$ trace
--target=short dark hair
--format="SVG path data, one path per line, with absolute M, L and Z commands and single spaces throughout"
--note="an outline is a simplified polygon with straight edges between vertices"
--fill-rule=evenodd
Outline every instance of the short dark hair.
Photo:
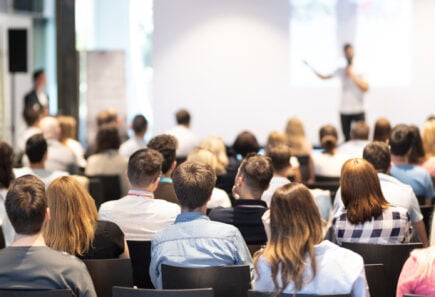
M 129 159 L 127 172 L 128 178 L 132 186 L 147 186 L 153 182 L 156 178 L 160 176 L 162 167 L 163 157 L 158 151 L 148 148 L 137 150 L 133 155 L 131 155 Z
M 25 121 L 27 126 L 30 127 L 40 120 L 42 114 L 41 110 L 36 110 L 32 107 L 28 108 L 25 108 L 23 112 L 23 117 Z
M 142 115 L 136 115 L 133 120 L 132 123 L 132 128 L 135 134 L 146 132 L 148 123 L 147 119 Z
M 168 172 L 176 158 L 177 140 L 174 136 L 166 134 L 162 134 L 154 137 L 150 140 L 148 144 L 148 148 L 153 149 L 160 152 L 163 156 L 162 171 L 165 175 Z
M 384 118 L 379 118 L 376 122 L 375 124 L 374 131 L 373 141 L 382 141 L 384 142 L 388 140 L 391 132 L 391 125 L 388 119 Z
M 45 73 L 44 69 L 38 69 L 34 71 L 33 74 L 33 81 L 36 81 L 41 75 L 45 74 Z
M 47 206 L 47 201 L 44 183 L 38 178 L 32 175 L 25 175 L 15 180 L 10 187 L 6 196 L 5 205 L 6 211 L 10 221 L 16 233 L 28 235 L 33 235 L 40 232 L 45 218 Z
M 391 163 L 391 154 L 388 146 L 385 142 L 375 141 L 365 146 L 363 153 L 363 158 L 373 165 L 375 169 L 379 172 L 383 173 L 387 173 L 389 167 Z
M 173 183 L 176 194 L 182 207 L 191 210 L 205 205 L 211 196 L 216 180 L 216 175 L 212 167 L 204 163 L 196 161 L 186 161 L 177 167 L 173 175 Z
M 247 186 L 251 189 L 256 192 L 264 192 L 268 187 L 273 176 L 273 169 L 271 159 L 268 157 L 255 154 L 250 154 L 244 159 L 239 167 L 239 174 L 245 178 L 245 182 Z
M 405 156 L 412 147 L 414 142 L 414 135 L 406 124 L 399 124 L 393 128 L 390 136 L 389 143 L 392 155 Z
M 99 128 L 96 137 L 96 148 L 95 153 L 99 153 L 103 151 L 111 149 L 115 149 L 115 150 L 119 149 L 121 141 L 120 138 L 119 131 L 116 125 L 114 124 L 105 124 Z
M 182 125 L 189 125 L 190 123 L 191 117 L 189 112 L 185 109 L 181 109 L 176 112 L 176 118 L 177 124 Z
M 414 138 L 413 144 L 410 156 L 409 157 L 409 162 L 414 164 L 418 164 L 422 162 L 422 160 L 424 160 L 426 155 L 420 130 L 416 125 L 410 125 L 409 128 L 411 133 L 413 134 Z
M 242 155 L 240 156 L 244 157 L 250 153 L 257 153 L 260 148 L 257 139 L 254 134 L 248 131 L 243 131 L 237 136 L 233 145 L 233 148 L 236 153 Z
M 98 113 L 97 118 L 97 126 L 100 127 L 107 124 L 116 124 L 118 120 L 118 112 L 117 114 L 116 110 L 110 109 L 106 109 L 108 110 L 104 110 Z
M 267 148 L 266 151 L 266 155 L 270 158 L 272 165 L 274 171 L 280 171 L 286 168 L 290 167 L 291 150 L 288 145 L 284 144 L 279 144 Z
M 350 133 L 351 137 L 351 139 L 356 140 L 368 140 L 369 138 L 369 132 L 370 128 L 369 127 L 365 121 L 357 121 L 352 128 Z
M 12 147 L 6 142 L 2 141 L 0 141 L 0 188 L 8 188 L 15 177 L 13 171 L 14 155 Z
M 336 128 L 332 125 L 327 124 L 321 127 L 319 131 L 319 138 L 321 145 L 325 150 L 330 151 L 336 148 L 337 144 L 338 134 Z
M 32 163 L 40 163 L 43 159 L 44 155 L 46 154 L 48 145 L 46 139 L 42 136 L 44 135 L 40 133 L 32 136 L 26 141 L 25 150 L 25 152 L 31 164 Z
M 345 43 L 343 46 L 343 51 L 347 51 L 349 48 L 353 48 L 352 44 L 350 43 Z

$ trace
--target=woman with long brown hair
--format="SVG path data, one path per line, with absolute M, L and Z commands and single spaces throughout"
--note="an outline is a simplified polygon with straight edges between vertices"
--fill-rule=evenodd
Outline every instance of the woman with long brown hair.
M 344 207 L 338 211 L 334 216 L 333 223 L 338 244 L 344 242 L 383 243 L 398 243 L 409 242 L 411 236 L 410 217 L 405 208 L 391 206 L 385 199 L 381 190 L 380 183 L 376 170 L 368 161 L 358 158 L 354 158 L 345 162 L 342 168 L 340 181 L 341 195 Z
M 277 295 L 281 293 L 320 294 L 346 294 L 351 293 L 353 297 L 364 297 L 369 295 L 365 277 L 363 258 L 352 251 L 340 247 L 323 239 L 320 213 L 309 190 L 303 184 L 291 183 L 280 188 L 273 194 L 270 210 L 270 226 L 271 232 L 268 244 L 255 255 L 254 262 L 257 273 L 254 280 L 254 290 L 273 292 Z
M 119 227 L 115 224 L 111 222 L 98 220 L 98 213 L 94 201 L 83 186 L 72 177 L 67 176 L 58 178 L 50 184 L 47 190 L 48 207 L 50 210 L 50 219 L 45 226 L 44 231 L 44 236 L 47 246 L 57 250 L 69 253 L 83 259 L 103 259 L 108 258 L 129 257 L 128 249 L 124 239 L 124 235 Z

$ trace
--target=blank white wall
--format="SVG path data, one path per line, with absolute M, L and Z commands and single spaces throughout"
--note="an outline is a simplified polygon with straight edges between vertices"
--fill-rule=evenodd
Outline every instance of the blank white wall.
M 283 129 L 288 118 L 296 115 L 303 119 L 309 139 L 317 143 L 317 129 L 325 123 L 339 124 L 338 111 L 339 87 L 309 88 L 290 88 L 289 77 L 289 13 L 287 0 L 268 1 L 264 0 L 212 1 L 190 0 L 159 0 L 154 3 L 155 23 L 153 57 L 154 78 L 153 89 L 153 102 L 155 122 L 155 133 L 162 133 L 174 124 L 174 113 L 178 108 L 187 107 L 193 114 L 193 130 L 201 137 L 216 134 L 222 135 L 227 143 L 231 143 L 238 132 L 247 128 L 256 134 L 260 142 L 264 142 L 270 130 Z M 413 80 L 410 86 L 391 88 L 371 88 L 366 97 L 367 120 L 371 125 L 379 116 L 386 116 L 395 124 L 400 122 L 422 124 L 428 115 L 435 112 L 435 60 L 433 56 L 435 49 L 435 20 L 435 0 L 414 0 L 413 5 L 413 18 L 411 31 Z M 402 71 L 398 63 L 397 71 Z

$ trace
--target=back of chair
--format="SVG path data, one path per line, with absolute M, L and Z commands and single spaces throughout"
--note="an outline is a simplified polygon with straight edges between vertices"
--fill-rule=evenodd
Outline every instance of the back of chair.
M 384 264 L 386 280 L 386 297 L 395 297 L 398 279 L 403 265 L 412 250 L 418 248 L 422 248 L 422 243 L 394 244 L 378 244 L 356 243 L 343 243 L 342 246 L 351 250 L 359 254 L 363 257 L 365 264 Z
M 174 290 L 142 289 L 138 289 L 122 287 L 113 287 L 112 294 L 113 297 L 214 297 L 213 289 L 209 288 L 201 289 L 194 289 Z
M 351 297 L 351 294 L 344 294 L 326 295 L 304 294 L 286 294 L 282 293 L 277 296 L 278 297 Z M 274 296 L 273 293 L 269 292 L 252 291 L 248 291 L 247 297 L 269 297 Z
M 5 240 L 1 224 L 0 227 L 0 249 L 6 248 L 5 247 Z
M 385 296 L 386 288 L 385 283 L 386 285 L 386 279 L 384 265 L 382 264 L 366 264 L 365 267 L 365 271 L 367 282 L 369 287 L 370 295 L 372 297 L 383 297 Z
M 149 267 L 151 259 L 151 241 L 126 241 L 129 249 L 131 264 L 132 264 L 134 285 L 140 288 L 154 289 L 154 287 L 151 281 L 149 274 Z
M 306 183 L 305 185 L 310 189 L 316 189 L 329 190 L 331 195 L 331 203 L 333 204 L 335 196 L 336 193 L 339 187 L 340 186 L 339 181 L 331 181 L 317 182 L 317 181 L 313 183 Z
M 121 196 L 121 184 L 120 179 L 118 175 L 94 175 L 92 176 L 88 176 L 89 180 L 89 190 L 90 194 L 95 200 L 96 205 L 98 209 L 102 203 L 107 201 L 119 199 Z
M 426 232 L 428 236 L 429 237 L 431 230 L 430 231 L 431 227 L 432 218 L 434 210 L 434 206 L 422 205 L 420 205 L 421 212 L 423 216 L 423 220 L 426 230 Z
M 2 288 L 4 289 L 0 289 L 0 297 L 73 297 L 72 291 L 68 289 L 56 289 L 51 290 L 33 289 L 21 289 L 13 288 L 15 289 L 10 289 Z
M 112 286 L 118 286 L 133 287 L 133 281 L 131 264 L 130 259 L 98 259 L 94 260 L 83 260 L 89 272 L 93 282 L 98 297 L 110 297 L 112 293 Z
M 250 288 L 250 267 L 247 265 L 208 267 L 178 267 L 161 264 L 162 276 L 162 281 L 163 289 L 182 289 L 205 288 L 213 288 L 215 297 L 246 297 L 248 289 Z

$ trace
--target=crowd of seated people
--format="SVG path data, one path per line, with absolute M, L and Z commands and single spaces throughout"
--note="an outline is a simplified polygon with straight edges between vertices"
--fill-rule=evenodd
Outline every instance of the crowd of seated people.
M 285 131 L 272 131 L 263 150 L 253 132 L 243 131 L 237 136 L 232 146 L 227 147 L 218 135 L 200 141 L 190 128 L 190 114 L 186 109 L 176 113 L 177 126 L 165 134 L 154 136 L 147 144 L 144 139 L 148 121 L 140 114 L 132 122 L 132 137 L 128 140 L 115 112 L 104 111 L 98 118 L 98 129 L 95 140 L 86 150 L 93 153 L 84 159 L 84 150 L 75 139 L 75 120 L 69 117 L 29 117 L 29 131 L 15 154 L 23 154 L 23 166 L 18 169 L 13 148 L 4 141 L 0 142 L 0 221 L 7 248 L 0 250 L 0 288 L 16 285 L 29 287 L 33 282 L 30 276 L 46 256 L 54 258 L 44 263 L 43 277 L 56 280 L 63 276 L 65 280 L 60 287 L 70 288 L 79 296 L 96 296 L 93 287 L 79 259 L 129 258 L 128 241 L 151 241 L 151 263 L 148 271 L 155 288 L 162 288 L 162 264 L 191 267 L 234 265 L 245 264 L 251 268 L 253 289 L 275 293 L 350 294 L 354 296 L 368 296 L 368 287 L 362 258 L 358 254 L 339 246 L 348 242 L 384 244 L 388 243 L 399 244 L 419 241 L 425 248 L 414 251 L 404 266 L 397 287 L 397 297 L 410 293 L 433 295 L 435 291 L 435 260 L 433 247 L 429 247 L 430 226 L 425 223 L 421 208 L 432 205 L 435 194 L 432 181 L 435 156 L 435 119 L 428 119 L 420 132 L 417 126 L 400 124 L 392 127 L 389 121 L 383 118 L 376 121 L 373 142 L 369 142 L 369 128 L 366 122 L 357 122 L 351 130 L 351 140 L 339 145 L 337 129 L 330 124 L 319 128 L 320 151 L 315 150 L 305 135 L 301 119 L 290 119 Z M 103 202 L 98 210 L 86 184 L 81 183 L 72 175 L 118 175 L 121 189 L 119 199 Z M 318 177 L 336 178 L 338 190 L 333 198 L 328 191 L 317 192 L 310 188 Z M 13 267 L 17 257 L 23 257 L 31 263 L 28 273 L 20 266 Z M 250 245 L 264 245 L 251 260 Z M 76 257 L 63 258 L 64 252 Z

